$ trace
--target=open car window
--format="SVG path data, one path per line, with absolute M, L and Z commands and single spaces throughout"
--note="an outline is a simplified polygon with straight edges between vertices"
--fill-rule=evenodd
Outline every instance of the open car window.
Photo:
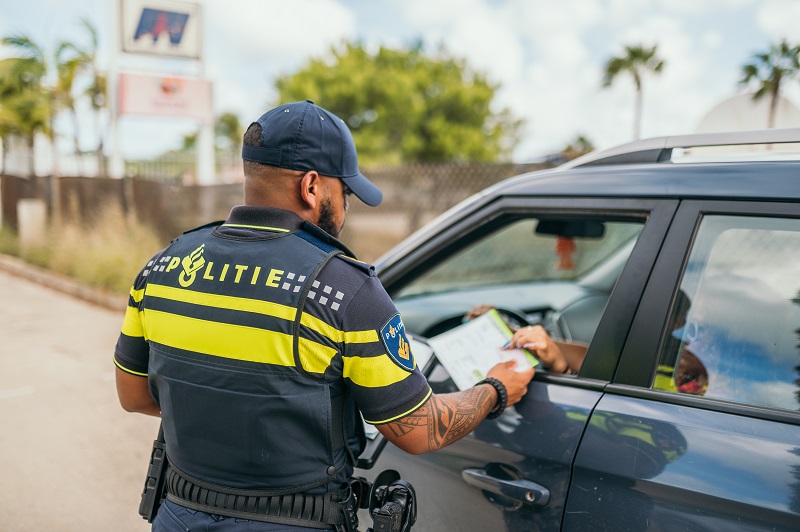
M 644 219 L 547 214 L 541 217 L 516 218 L 490 233 L 478 236 L 393 292 L 393 298 L 403 317 L 406 330 L 418 336 L 432 337 L 461 324 L 465 314 L 477 305 L 489 305 L 517 312 L 530 324 L 541 324 L 553 338 L 589 344 L 612 291 L 625 265 L 643 227 Z
M 622 222 L 607 222 L 599 220 L 580 220 L 568 221 L 530 218 L 514 222 L 456 252 L 397 292 L 394 297 L 401 300 L 414 295 L 467 290 L 480 287 L 518 283 L 564 281 L 577 282 L 610 261 L 629 244 L 633 243 L 641 230 L 640 223 Z

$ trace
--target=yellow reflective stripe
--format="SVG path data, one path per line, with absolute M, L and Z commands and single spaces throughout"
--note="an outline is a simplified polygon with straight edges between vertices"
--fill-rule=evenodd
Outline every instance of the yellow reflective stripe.
M 387 386 L 401 381 L 410 375 L 409 371 L 402 369 L 397 365 L 393 363 L 387 354 L 383 354 L 379 356 L 366 358 L 354 356 L 352 357 L 343 357 L 343 377 L 348 378 L 358 386 L 373 388 Z
M 292 342 L 292 336 L 283 333 L 239 325 L 222 323 L 177 315 L 154 310 L 147 309 L 143 312 L 145 333 L 150 340 L 175 348 L 226 358 L 284 366 L 294 366 Z
M 140 302 L 142 300 L 144 293 L 144 289 L 135 289 L 131 288 L 130 293 L 130 295 L 136 303 Z
M 337 350 L 312 341 L 304 338 L 299 338 L 299 343 L 298 347 L 300 362 L 303 368 L 310 373 L 324 373 L 329 366 L 333 357 L 337 354 Z
M 656 389 L 668 391 L 677 391 L 671 372 L 668 376 L 659 371 L 656 375 L 653 384 L 653 388 Z
M 178 331 L 165 331 L 171 335 L 171 343 L 152 336 L 152 326 L 156 323 L 160 326 L 161 317 L 148 321 L 140 336 L 145 335 L 148 339 L 171 346 L 197 352 L 230 358 L 289 366 L 294 365 L 292 358 L 291 336 L 249 327 L 214 322 L 185 317 L 153 310 L 146 310 L 147 314 L 156 313 L 160 316 L 170 316 L 170 320 L 194 320 L 194 322 L 185 322 L 185 327 L 200 327 L 197 322 L 211 324 L 215 327 L 238 327 L 239 329 L 218 333 L 230 336 L 242 334 L 240 330 L 249 330 L 245 337 L 258 336 L 258 331 L 267 335 L 281 335 L 290 339 L 280 341 L 281 346 L 286 342 L 286 347 L 272 346 L 271 350 L 288 349 L 283 355 L 278 357 L 280 362 L 266 360 L 247 353 L 250 340 L 236 337 L 235 341 L 240 344 L 233 352 L 240 354 L 225 355 L 225 346 L 229 346 L 233 340 L 216 343 L 217 347 L 205 347 L 205 349 L 189 347 L 191 338 L 181 336 Z M 219 295 L 156 284 L 149 284 L 145 290 L 148 296 L 186 303 L 230 310 L 251 312 L 291 321 L 296 318 L 296 308 L 266 301 L 239 297 Z M 376 330 L 371 330 L 344 332 L 309 314 L 302 313 L 301 324 L 338 343 L 367 343 L 380 341 Z M 301 363 L 306 371 L 323 374 L 338 350 L 301 337 L 299 346 Z M 202 330 L 203 336 L 208 336 L 208 331 Z M 204 345 L 212 345 L 207 342 L 200 342 Z
M 321 320 L 304 312 L 301 316 L 301 325 L 317 332 L 335 342 L 340 343 L 344 341 L 344 333 L 336 328 Z
M 147 377 L 148 375 L 147 373 L 143 373 L 134 371 L 127 368 L 118 363 L 118 362 L 115 358 L 114 360 L 114 364 L 121 370 L 127 373 L 132 374 L 138 376 Z
M 213 294 L 155 284 L 149 284 L 146 289 L 147 295 L 175 301 L 217 308 L 250 312 L 276 317 L 291 321 L 295 319 L 296 309 L 292 307 L 265 301 L 239 297 Z
M 306 327 L 319 333 L 335 342 L 343 343 L 368 343 L 379 341 L 377 331 L 371 330 L 344 332 L 313 316 L 303 312 L 301 319 L 301 324 Z
M 237 227 L 241 228 L 262 229 L 271 231 L 282 232 L 291 232 L 290 230 L 283 228 L 277 228 L 273 227 L 252 225 L 242 224 L 229 224 L 227 223 L 222 225 L 224 227 Z
M 295 319 L 296 311 L 294 307 L 258 300 L 233 296 L 226 296 L 213 294 L 155 284 L 150 284 L 147 288 L 147 295 L 175 301 L 206 306 L 216 308 L 251 312 L 280 318 L 290 321 Z M 335 342 L 342 343 L 369 343 L 380 341 L 376 330 L 368 330 L 344 332 L 309 314 L 303 313 L 301 320 L 302 325 L 321 334 Z
M 143 337 L 144 334 L 138 308 L 127 306 L 125 315 L 121 331 L 124 335 L 131 337 Z
M 674 372 L 674 366 L 664 365 L 659 365 L 657 368 L 657 372 L 663 373 L 665 374 L 672 375 Z
M 379 341 L 377 331 L 373 330 L 365 330 L 363 331 L 353 331 L 344 333 L 345 337 L 345 343 L 370 343 Z
M 416 405 L 407 411 L 394 417 L 383 420 L 377 421 L 365 420 L 368 424 L 376 425 L 391 422 L 404 417 L 412 413 L 421 407 L 428 400 L 432 393 L 432 389 L 429 389 L 425 397 Z

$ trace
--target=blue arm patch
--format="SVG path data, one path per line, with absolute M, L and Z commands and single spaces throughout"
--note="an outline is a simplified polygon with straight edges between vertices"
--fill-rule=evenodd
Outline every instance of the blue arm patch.
M 382 328 L 380 332 L 383 342 L 390 357 L 394 362 L 402 368 L 408 371 L 413 371 L 415 365 L 415 361 L 411 349 L 410 344 L 405 334 L 404 325 L 399 314 L 395 314 Z

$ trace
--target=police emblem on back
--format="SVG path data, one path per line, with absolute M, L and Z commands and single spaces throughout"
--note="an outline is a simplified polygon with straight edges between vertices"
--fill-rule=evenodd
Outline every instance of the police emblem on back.
M 396 314 L 383 326 L 380 332 L 384 344 L 391 359 L 402 368 L 408 371 L 412 371 L 415 367 L 415 363 L 408 340 L 405 334 L 404 325 L 399 314 Z

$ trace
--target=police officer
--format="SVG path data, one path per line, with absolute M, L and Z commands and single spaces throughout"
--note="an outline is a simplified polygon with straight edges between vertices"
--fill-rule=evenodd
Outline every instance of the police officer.
M 115 354 L 117 391 L 124 410 L 161 416 L 169 462 L 167 499 L 153 522 L 153 530 L 293 530 L 346 529 L 342 515 L 348 491 L 344 488 L 364 443 L 360 414 L 396 446 L 413 454 L 435 451 L 470 433 L 482 420 L 521 400 L 534 371 L 515 372 L 513 361 L 496 365 L 483 383 L 458 393 L 434 395 L 414 361 L 401 317 L 370 266 L 358 261 L 338 239 L 351 194 L 372 207 L 380 203 L 383 193 L 358 171 L 355 144 L 343 120 L 308 101 L 283 105 L 265 113 L 244 133 L 244 205 L 233 208 L 227 220 L 185 233 L 156 255 L 136 277 Z

